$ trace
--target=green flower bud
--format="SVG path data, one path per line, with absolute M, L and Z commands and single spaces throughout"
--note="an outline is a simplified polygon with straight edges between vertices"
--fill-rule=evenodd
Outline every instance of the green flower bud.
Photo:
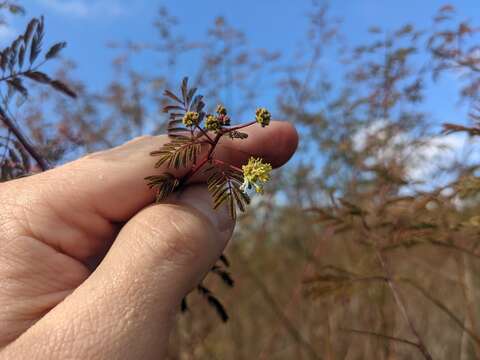
M 222 105 L 217 105 L 216 112 L 217 114 L 226 116 L 227 114 L 227 109 Z
M 230 117 L 227 115 L 220 115 L 219 114 L 218 119 L 222 124 L 224 126 L 230 126 Z
M 260 124 L 263 127 L 268 126 L 271 120 L 271 115 L 269 111 L 267 109 L 263 108 L 259 108 L 256 112 L 256 122 Z
M 186 126 L 190 127 L 195 126 L 199 124 L 199 113 L 197 112 L 192 112 L 190 111 L 185 114 L 183 118 L 183 124 Z
M 222 125 L 221 121 L 220 120 L 217 116 L 213 115 L 209 115 L 206 117 L 205 124 L 205 128 L 210 131 L 217 131 L 221 129 Z

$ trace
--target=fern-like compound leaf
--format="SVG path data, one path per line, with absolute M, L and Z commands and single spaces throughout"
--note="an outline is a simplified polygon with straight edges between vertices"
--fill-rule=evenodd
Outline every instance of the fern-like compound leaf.
M 156 190 L 156 201 L 158 202 L 163 200 L 168 197 L 171 193 L 175 191 L 178 186 L 180 182 L 178 178 L 169 173 L 165 173 L 167 174 L 163 174 L 155 176 L 150 176 L 145 178 L 147 181 L 150 188 Z
M 204 144 L 203 143 L 185 136 L 179 136 L 174 138 L 169 142 L 163 145 L 160 150 L 155 151 L 150 154 L 153 156 L 159 156 L 160 158 L 155 165 L 157 168 L 165 164 L 169 168 L 174 168 L 176 169 L 190 165 L 195 164 Z
M 231 218 L 235 220 L 237 216 L 237 208 L 242 212 L 246 211 L 246 206 L 250 203 L 250 199 L 248 195 L 240 189 L 243 182 L 243 174 L 238 170 L 232 168 L 218 167 L 211 167 L 205 170 L 205 173 L 209 174 L 209 177 L 207 181 L 207 187 L 212 197 L 215 209 L 216 209 L 226 202 Z

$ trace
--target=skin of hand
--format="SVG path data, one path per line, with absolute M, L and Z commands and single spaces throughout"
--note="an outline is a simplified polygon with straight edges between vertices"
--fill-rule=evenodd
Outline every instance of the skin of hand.
M 146 185 L 144 177 L 167 169 L 153 169 L 154 158 L 147 155 L 169 139 L 165 136 L 139 138 L 113 149 L 93 154 L 44 173 L 0 184 L 0 359 L 161 359 L 165 354 L 169 335 L 182 298 L 201 280 L 222 253 L 235 227 L 225 209 L 213 210 L 209 194 L 202 178 L 198 177 L 183 191 L 161 204 L 154 204 L 154 194 Z M 264 130 L 255 125 L 247 130 L 249 137 L 245 140 L 224 140 L 217 148 L 216 157 L 240 166 L 252 155 L 262 157 L 276 168 L 285 163 L 296 150 L 298 139 L 295 129 L 286 122 L 274 122 Z M 173 170 L 176 175 L 183 175 L 188 169 Z

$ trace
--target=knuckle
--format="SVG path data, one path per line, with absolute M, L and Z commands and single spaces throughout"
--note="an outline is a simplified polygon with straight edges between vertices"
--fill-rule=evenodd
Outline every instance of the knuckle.
M 104 150 L 89 154 L 76 161 L 94 160 L 107 161 L 115 160 L 119 161 L 124 160 L 126 156 L 134 155 L 137 152 L 149 149 L 151 150 L 153 146 L 154 147 L 159 143 L 165 142 L 167 138 L 163 135 L 157 136 L 147 135 L 143 135 L 135 138 L 119 146 L 106 150 Z
M 184 206 L 174 205 L 161 205 L 163 211 L 157 211 L 156 206 L 149 208 L 149 214 L 143 217 L 139 225 L 148 231 L 148 235 L 144 237 L 142 241 L 147 243 L 158 256 L 163 260 L 179 263 L 189 262 L 197 257 L 202 250 L 211 245 L 210 243 L 214 235 L 214 230 L 211 223 L 194 210 Z

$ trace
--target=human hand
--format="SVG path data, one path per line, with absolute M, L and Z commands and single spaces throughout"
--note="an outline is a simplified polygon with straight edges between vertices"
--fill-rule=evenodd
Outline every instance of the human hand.
M 0 359 L 160 359 L 165 352 L 168 336 L 181 300 L 198 283 L 220 256 L 232 233 L 234 224 L 225 209 L 213 210 L 209 194 L 201 178 L 193 179 L 196 185 L 191 185 L 178 196 L 171 196 L 165 203 L 153 205 L 154 195 L 145 184 L 144 177 L 151 174 L 153 161 L 147 154 L 168 140 L 166 136 L 140 138 L 113 149 L 93 154 L 45 173 L 0 184 L 0 347 Z M 287 123 L 273 122 L 269 127 L 260 131 L 254 127 L 246 131 L 251 136 L 243 141 L 224 140 L 218 148 L 218 157 L 239 166 L 252 155 L 262 157 L 276 168 L 286 162 L 295 151 L 298 139 L 295 130 Z

